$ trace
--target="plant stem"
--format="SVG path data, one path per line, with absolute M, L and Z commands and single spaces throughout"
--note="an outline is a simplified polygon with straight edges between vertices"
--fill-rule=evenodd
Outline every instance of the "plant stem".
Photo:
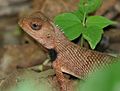
M 86 25 L 86 11 L 84 14 L 82 25 L 83 23 L 83 27 L 87 26 Z
M 82 25 L 83 23 L 83 27 L 87 26 L 86 25 L 86 11 L 84 14 Z M 84 41 L 83 35 L 82 34 L 80 42 L 80 46 L 83 47 Z
M 83 43 L 84 41 L 83 36 L 82 34 L 80 41 L 80 46 L 83 47 Z

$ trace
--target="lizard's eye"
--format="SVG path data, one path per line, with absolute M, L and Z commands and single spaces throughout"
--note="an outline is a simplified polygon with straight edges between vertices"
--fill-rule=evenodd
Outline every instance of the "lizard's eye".
M 43 25 L 41 25 L 37 23 L 31 23 L 30 26 L 33 30 L 40 30 L 42 26 Z

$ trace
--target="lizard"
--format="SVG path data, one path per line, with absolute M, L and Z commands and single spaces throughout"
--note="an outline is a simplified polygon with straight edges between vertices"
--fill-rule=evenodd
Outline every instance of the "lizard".
M 64 73 L 66 73 L 76 77 L 85 80 L 88 74 L 96 69 L 98 69 L 102 66 L 103 67 L 108 67 L 108 65 L 113 63 L 116 62 L 115 59 L 116 57 L 110 55 L 106 53 L 103 53 L 95 51 L 81 47 L 78 45 L 68 40 L 68 39 L 60 29 L 60 28 L 56 26 L 53 22 L 40 11 L 36 11 L 31 14 L 27 16 L 21 18 L 18 23 L 21 28 L 33 38 L 37 41 L 44 47 L 49 50 L 54 50 L 56 54 L 56 56 L 54 59 L 52 66 L 55 71 L 57 79 L 61 87 L 61 91 L 69 91 L 67 87 L 68 82 L 69 84 L 69 79 L 67 79 L 64 77 Z

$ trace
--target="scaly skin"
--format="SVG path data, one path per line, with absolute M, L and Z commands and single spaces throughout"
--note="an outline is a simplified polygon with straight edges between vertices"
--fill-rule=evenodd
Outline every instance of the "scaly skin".
M 57 78 L 59 83 L 60 83 L 61 89 L 61 91 L 69 91 L 69 89 L 67 85 L 69 81 L 70 80 L 65 79 L 63 72 L 67 73 L 81 79 L 85 79 L 86 78 L 88 73 L 92 71 L 96 68 L 98 69 L 100 66 L 107 67 L 109 63 L 110 64 L 114 62 L 115 57 L 109 55 L 94 51 L 83 48 L 69 41 L 59 29 L 60 28 L 55 27 L 55 25 L 43 14 L 39 11 L 36 11 L 30 15 L 20 19 L 19 23 L 20 27 L 32 37 L 36 40 L 43 46 L 48 49 L 53 49 L 56 51 L 57 55 L 57 57 L 53 63 L 53 67 L 56 73 Z

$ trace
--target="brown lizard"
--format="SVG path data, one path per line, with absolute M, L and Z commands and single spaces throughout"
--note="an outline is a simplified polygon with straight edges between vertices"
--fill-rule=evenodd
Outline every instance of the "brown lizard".
M 57 54 L 54 62 L 53 63 L 53 67 L 55 71 L 58 82 L 59 82 L 61 87 L 61 91 L 70 91 L 68 90 L 66 85 L 68 84 L 69 80 L 66 80 L 63 74 L 63 72 L 71 75 L 81 79 L 85 79 L 88 73 L 92 71 L 94 71 L 95 68 L 99 68 L 101 65 L 106 67 L 109 64 L 113 63 L 115 58 L 116 57 L 111 56 L 107 54 L 94 51 L 90 50 L 87 49 L 79 46 L 71 42 L 65 37 L 64 33 L 60 31 L 60 29 L 53 24 L 46 16 L 39 11 L 37 11 L 28 16 L 21 18 L 19 22 L 20 27 L 32 37 L 36 40 L 43 46 L 48 49 L 50 49 L 54 50 Z

